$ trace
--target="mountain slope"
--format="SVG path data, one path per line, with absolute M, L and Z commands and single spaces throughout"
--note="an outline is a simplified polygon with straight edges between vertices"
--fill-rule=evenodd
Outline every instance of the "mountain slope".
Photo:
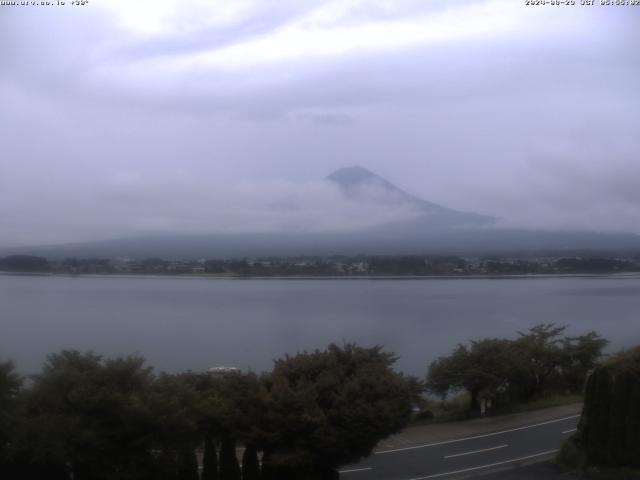
M 457 211 L 422 199 L 407 192 L 394 185 L 385 179 L 364 168 L 356 166 L 339 169 L 327 176 L 327 180 L 334 183 L 340 187 L 347 197 L 354 199 L 367 200 L 383 206 L 406 206 L 414 209 L 421 214 L 417 222 L 424 226 L 425 222 L 432 227 L 452 226 L 465 227 L 480 226 L 493 224 L 496 220 L 494 217 L 468 212 Z

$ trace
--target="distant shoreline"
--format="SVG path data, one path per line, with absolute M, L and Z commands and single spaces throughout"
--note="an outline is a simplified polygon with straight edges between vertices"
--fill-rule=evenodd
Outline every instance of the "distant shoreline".
M 460 275 L 320 275 L 267 275 L 263 276 L 253 275 L 205 274 L 130 274 L 108 273 L 78 273 L 74 274 L 66 273 L 38 272 L 22 272 L 0 271 L 0 275 L 7 276 L 81 278 L 107 278 L 140 279 L 146 278 L 161 279 L 198 279 L 229 280 L 247 280 L 251 279 L 258 280 L 479 280 L 484 279 L 489 280 L 532 279 L 569 278 L 589 278 L 640 279 L 640 272 L 577 274 L 552 273 L 538 274 L 510 274 L 498 275 L 492 274 L 482 275 L 478 274 Z

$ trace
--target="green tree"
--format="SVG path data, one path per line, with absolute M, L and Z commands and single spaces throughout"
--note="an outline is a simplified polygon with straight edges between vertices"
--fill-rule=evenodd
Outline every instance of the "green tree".
M 519 332 L 520 337 L 514 343 L 517 353 L 517 358 L 522 374 L 515 379 L 518 386 L 521 399 L 527 401 L 540 394 L 544 391 L 545 383 L 550 376 L 558 372 L 558 368 L 567 364 L 567 354 L 562 347 L 564 340 L 561 336 L 567 328 L 566 326 L 557 326 L 553 323 L 537 325 L 531 328 L 527 333 Z
M 260 480 L 260 468 L 258 458 L 258 452 L 257 447 L 253 444 L 247 444 L 243 453 L 242 464 L 242 480 Z
M 177 455 L 173 450 L 166 449 L 156 451 L 157 455 L 154 462 L 152 470 L 154 480 L 176 480 L 178 472 L 178 460 Z
M 444 397 L 450 392 L 463 389 L 469 392 L 470 396 L 469 410 L 473 412 L 480 412 L 480 397 L 491 399 L 494 403 L 499 401 L 499 393 L 509 391 L 511 379 L 517 375 L 516 369 L 517 363 L 513 361 L 516 354 L 512 341 L 501 339 L 486 339 L 478 341 L 472 341 L 470 347 L 459 345 L 449 357 L 441 357 L 431 364 L 427 378 L 427 387 L 431 392 Z
M 199 480 L 197 456 L 192 448 L 182 447 L 178 453 L 177 460 L 178 465 L 177 480 Z
M 236 454 L 236 441 L 230 436 L 226 435 L 222 437 L 220 452 L 220 480 L 240 480 L 241 476 L 240 468 Z
M 562 381 L 569 390 L 580 392 L 583 390 L 585 381 L 590 371 L 596 366 L 597 362 L 602 356 L 602 352 L 609 342 L 594 331 L 591 331 L 585 335 L 563 339 L 562 347 L 564 354 L 562 369 Z
M 163 374 L 159 375 L 150 387 L 147 402 L 147 410 L 154 420 L 151 424 L 149 433 L 154 451 L 160 453 L 160 461 L 158 465 L 164 478 L 188 478 L 197 472 L 197 462 L 193 457 L 195 448 L 202 444 L 203 437 L 201 433 L 199 404 L 200 400 L 199 392 L 194 388 L 191 373 L 175 374 Z
M 206 442 L 207 438 L 220 440 L 219 478 L 239 478 L 240 470 L 235 453 L 235 442 L 257 445 L 258 441 L 262 436 L 257 422 L 262 410 L 258 396 L 259 388 L 259 379 L 254 373 L 228 372 L 215 372 L 205 374 L 191 375 L 190 381 L 198 396 L 197 411 L 198 428 Z M 213 466 L 207 469 L 207 474 L 213 474 Z M 213 443 L 209 443 L 209 448 L 213 447 Z M 214 456 L 216 450 L 212 450 Z
M 605 367 L 594 371 L 589 380 L 586 391 L 587 393 L 586 401 L 590 406 L 591 410 L 585 432 L 586 441 L 588 446 L 587 451 L 588 456 L 595 462 L 601 464 L 608 464 L 608 450 L 607 446 L 609 425 L 608 424 L 610 414 L 611 402 L 611 392 L 613 385 L 611 373 Z
M 342 347 L 333 344 L 323 351 L 306 352 L 276 360 L 272 373 L 264 378 L 262 396 L 264 404 L 264 411 L 261 419 L 264 451 L 263 462 L 268 473 L 265 478 L 275 475 L 275 478 L 332 478 L 335 474 L 334 470 L 341 465 L 355 461 L 370 454 L 377 442 L 405 426 L 410 417 L 416 383 L 390 369 L 396 358 L 390 353 L 384 352 L 381 347 L 363 348 L 348 343 Z
M 427 381 L 426 385 L 429 392 L 440 397 L 443 401 L 449 394 L 459 390 L 467 388 L 465 378 L 468 367 L 471 361 L 469 349 L 465 345 L 459 344 L 449 356 L 442 356 L 432 362 L 428 369 Z
M 16 416 L 18 407 L 17 403 L 17 399 L 22 383 L 22 379 L 15 371 L 15 364 L 9 360 L 0 364 L 0 478 L 8 477 L 12 468 L 10 465 L 13 461 L 11 457 L 10 447 L 15 441 L 13 437 L 17 428 L 16 421 Z
M 444 398 L 449 393 L 465 389 L 470 395 L 470 411 L 479 412 L 479 398 L 490 398 L 496 405 L 516 401 L 528 401 L 550 390 L 565 391 L 581 391 L 587 375 L 601 355 L 607 341 L 594 332 L 578 337 L 562 337 L 566 327 L 559 327 L 554 324 L 539 324 L 514 340 L 504 339 L 486 339 L 470 342 L 470 346 L 458 345 L 450 355 L 439 358 L 430 365 L 427 376 L 427 387 L 429 391 Z
M 565 454 L 568 450 L 578 448 L 584 455 L 579 457 L 584 464 L 579 466 L 595 465 L 640 468 L 640 346 L 632 350 L 618 354 L 595 368 L 589 377 L 586 385 L 584 406 L 576 435 L 563 450 Z
M 211 433 L 205 434 L 203 461 L 203 469 L 202 471 L 201 480 L 218 480 L 218 462 L 215 444 Z
M 64 351 L 49 357 L 41 375 L 36 376 L 32 387 L 26 396 L 27 416 L 25 448 L 29 451 L 28 463 L 65 466 L 69 465 L 76 480 L 125 479 L 140 479 L 148 472 L 153 460 L 151 453 L 150 425 L 153 421 L 146 407 L 145 396 L 153 377 L 150 369 L 144 365 L 144 358 L 130 357 L 105 360 L 91 353 L 82 354 L 75 351 Z

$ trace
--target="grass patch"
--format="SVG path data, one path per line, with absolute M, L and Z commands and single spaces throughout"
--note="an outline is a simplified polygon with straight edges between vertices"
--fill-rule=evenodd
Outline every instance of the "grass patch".
M 555 458 L 556 464 L 566 471 L 576 471 L 584 469 L 587 462 L 586 455 L 582 447 L 581 447 L 575 434 L 574 434 L 565 441 L 558 452 Z
M 415 415 L 411 422 L 411 425 L 421 425 L 459 421 L 479 417 L 469 411 L 470 396 L 467 392 L 463 392 L 444 401 L 430 401 L 427 405 L 426 409 Z M 516 403 L 509 405 L 502 406 L 496 409 L 488 411 L 485 416 L 492 416 L 531 411 L 565 405 L 579 403 L 583 401 L 583 396 L 579 394 L 555 394 L 543 397 L 527 403 Z
M 527 403 L 518 403 L 506 406 L 499 409 L 499 413 L 517 413 L 554 407 L 558 406 L 574 404 L 583 402 L 584 398 L 582 394 L 563 394 L 565 395 L 556 394 L 546 396 Z

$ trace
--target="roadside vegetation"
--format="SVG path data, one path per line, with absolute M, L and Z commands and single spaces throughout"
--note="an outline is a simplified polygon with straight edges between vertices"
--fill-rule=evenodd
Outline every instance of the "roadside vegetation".
M 540 324 L 519 335 L 516 339 L 493 338 L 471 341 L 469 345 L 460 344 L 447 356 L 438 358 L 429 367 L 426 384 L 428 392 L 442 400 L 435 404 L 434 419 L 439 414 L 454 419 L 496 412 L 522 411 L 530 408 L 550 406 L 576 401 L 582 393 L 585 380 L 600 358 L 607 341 L 595 332 L 576 337 L 564 336 L 566 327 L 553 324 Z M 454 401 L 447 405 L 446 399 L 452 397 Z
M 469 410 L 470 395 L 466 392 L 461 392 L 441 400 L 431 400 L 426 401 L 423 408 L 415 414 L 411 422 L 412 425 L 422 425 L 443 423 L 467 420 L 477 417 L 478 413 Z M 535 400 L 525 403 L 515 403 L 491 409 L 485 410 L 485 415 L 502 415 L 526 412 L 567 405 L 582 403 L 584 398 L 582 393 L 554 394 L 550 393 Z
M 573 469 L 587 470 L 591 474 L 607 475 L 611 478 L 640 478 L 640 346 L 613 356 L 594 369 L 587 382 L 585 392 L 585 404 L 577 431 L 564 445 L 557 458 L 561 464 Z
M 378 347 L 364 348 L 349 344 L 277 359 L 271 371 L 260 375 L 227 369 L 205 372 L 155 373 L 140 356 L 104 358 L 89 352 L 65 351 L 50 355 L 39 374 L 23 379 L 11 362 L 0 363 L 0 478 L 8 480 L 226 480 L 321 480 L 338 478 L 337 469 L 369 455 L 378 442 L 405 427 L 410 421 L 437 422 L 545 407 L 580 401 L 586 377 L 596 367 L 587 384 L 587 404 L 579 432 L 569 452 L 578 452 L 580 461 L 635 465 L 639 453 L 640 350 L 612 358 L 597 366 L 607 341 L 594 332 L 578 337 L 565 336 L 565 327 L 541 323 L 514 339 L 488 338 L 457 346 L 450 355 L 438 359 L 430 365 L 426 383 L 392 371 L 396 357 Z
M 367 348 L 347 344 L 343 346 L 331 345 L 324 351 L 306 352 L 276 360 L 272 371 L 261 375 L 236 371 L 216 371 L 204 373 L 157 374 L 139 357 L 105 358 L 89 353 L 65 351 L 49 356 L 40 374 L 28 379 L 19 376 L 11 362 L 0 363 L 0 477 L 4 480 L 153 480 L 241 480 L 334 479 L 338 466 L 356 461 L 369 454 L 378 441 L 403 428 L 410 419 L 412 408 L 420 394 L 421 384 L 417 380 L 394 372 L 391 367 L 396 358 L 379 347 Z M 237 457 L 237 447 L 243 447 L 241 463 Z

